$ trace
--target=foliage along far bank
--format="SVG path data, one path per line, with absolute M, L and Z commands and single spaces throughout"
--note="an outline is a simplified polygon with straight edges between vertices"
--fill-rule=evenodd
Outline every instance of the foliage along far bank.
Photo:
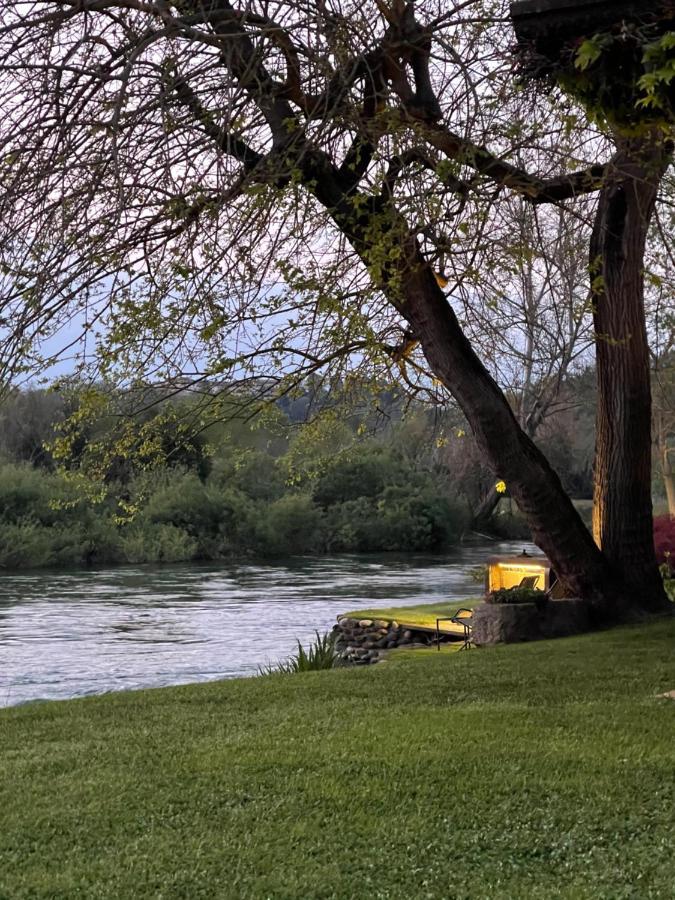
M 252 451 L 241 460 L 219 458 L 206 478 L 180 468 L 141 474 L 124 487 L 124 507 L 134 509 L 133 516 L 119 517 L 119 492 L 112 491 L 101 501 L 88 497 L 68 475 L 17 464 L 0 466 L 0 566 L 11 568 L 216 560 L 244 556 L 269 557 L 330 552 L 437 551 L 457 541 L 467 521 L 467 512 L 458 500 L 442 492 L 432 473 L 412 471 L 385 449 L 372 448 L 354 458 L 336 459 L 318 478 L 297 488 L 287 484 L 280 466 L 268 455 Z

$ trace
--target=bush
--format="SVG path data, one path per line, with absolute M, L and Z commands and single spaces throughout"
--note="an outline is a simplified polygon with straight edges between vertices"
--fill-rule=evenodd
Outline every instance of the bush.
M 667 566 L 672 574 L 675 575 L 675 518 L 665 515 L 654 518 L 654 541 L 656 554 L 658 563 Z
M 119 562 L 123 557 L 121 542 L 115 529 L 111 524 L 90 514 L 85 521 L 68 525 L 45 526 L 33 521 L 0 524 L 0 566 L 7 568 L 72 567 Z
M 146 523 L 141 526 L 137 525 L 129 527 L 129 531 L 123 536 L 121 542 L 122 552 L 126 561 L 132 563 L 166 563 L 190 561 L 198 557 L 198 542 L 181 528 L 168 524 L 152 524 Z
M 361 552 L 415 551 L 426 552 L 438 550 L 457 538 L 466 523 L 466 515 L 460 507 L 431 489 L 414 483 L 403 485 L 388 485 L 377 498 L 362 497 L 331 506 L 327 515 L 328 546 L 332 551 Z
M 358 457 L 338 458 L 317 480 L 313 493 L 313 499 L 324 508 L 334 505 L 365 498 L 373 498 L 379 495 L 387 484 L 396 483 L 402 480 L 401 465 L 388 454 L 371 450 L 365 452 Z
M 666 594 L 671 601 L 675 603 L 675 577 L 671 577 L 671 569 L 667 566 L 663 565 L 660 567 L 663 579 L 664 587 Z
M 11 464 L 0 467 L 0 521 L 11 523 L 31 522 L 48 526 L 61 524 L 77 519 L 82 513 L 82 507 L 87 505 L 80 498 L 74 485 L 65 480 L 62 476 L 49 474 L 43 471 L 21 464 Z
M 321 548 L 323 541 L 323 513 L 313 502 L 310 496 L 299 494 L 291 494 L 283 497 L 272 504 L 259 507 L 260 520 L 257 526 L 257 549 L 264 556 L 284 556 L 316 552 Z
M 251 513 L 251 503 L 236 490 L 221 490 L 209 485 L 204 485 L 195 475 L 181 474 L 175 476 L 163 487 L 150 496 L 146 506 L 139 517 L 139 524 L 144 527 L 148 524 L 174 526 L 189 536 L 196 547 L 192 558 L 215 559 L 248 549 L 252 540 L 249 520 Z
M 540 606 L 548 601 L 548 595 L 543 591 L 538 589 L 515 586 L 510 588 L 504 588 L 493 591 L 489 594 L 486 599 L 488 603 L 497 604 L 512 604 L 535 603 Z

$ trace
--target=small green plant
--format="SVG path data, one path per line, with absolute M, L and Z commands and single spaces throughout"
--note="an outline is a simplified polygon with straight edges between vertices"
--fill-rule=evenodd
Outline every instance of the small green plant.
M 659 567 L 663 580 L 664 588 L 667 595 L 670 600 L 675 603 L 675 572 L 670 564 L 670 559 L 668 559 Z
M 321 635 L 316 631 L 316 640 L 305 650 L 299 640 L 296 654 L 287 660 L 274 665 L 270 664 L 259 668 L 259 675 L 285 674 L 330 669 L 336 667 L 338 660 L 335 649 L 335 637 L 330 633 Z
M 510 588 L 503 588 L 494 591 L 487 595 L 487 602 L 494 604 L 512 604 L 535 603 L 539 605 L 548 602 L 548 595 L 543 591 L 538 589 L 515 586 Z

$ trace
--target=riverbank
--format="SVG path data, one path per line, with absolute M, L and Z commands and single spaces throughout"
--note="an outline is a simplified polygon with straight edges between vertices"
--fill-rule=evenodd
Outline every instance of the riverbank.
M 374 897 L 569 898 L 670 897 L 675 876 L 672 733 L 675 703 L 656 696 L 675 688 L 673 621 L 548 642 L 500 647 L 467 653 L 397 651 L 384 666 L 231 681 L 20 707 L 1 711 L 0 896 L 13 898 L 93 897 L 102 898 L 349 898 Z

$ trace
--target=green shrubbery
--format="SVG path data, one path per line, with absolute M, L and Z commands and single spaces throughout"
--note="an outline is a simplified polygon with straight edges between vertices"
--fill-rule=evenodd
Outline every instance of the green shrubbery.
M 538 605 L 548 602 L 548 596 L 545 591 L 534 588 L 516 586 L 509 588 L 502 588 L 491 592 L 487 597 L 487 602 L 499 605 L 507 605 L 530 603 L 535 603 Z
M 447 496 L 447 489 L 431 472 L 412 470 L 410 464 L 377 445 L 365 446 L 324 463 L 315 477 L 295 483 L 289 478 L 285 460 L 257 450 L 230 452 L 221 449 L 207 475 L 174 467 L 135 473 L 125 466 L 123 479 L 109 478 L 102 490 L 84 491 L 72 473 L 52 472 L 22 464 L 0 464 L 0 566 L 11 568 L 214 560 L 245 556 L 266 558 L 327 552 L 437 551 L 457 539 L 466 523 L 466 513 L 459 503 Z

